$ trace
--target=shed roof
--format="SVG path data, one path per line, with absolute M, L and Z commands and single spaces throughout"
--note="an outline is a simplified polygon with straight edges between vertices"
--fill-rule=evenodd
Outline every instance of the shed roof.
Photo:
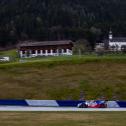
M 114 37 L 114 38 L 109 41 L 111 42 L 126 42 L 126 37 Z
M 73 44 L 74 43 L 70 40 L 63 40 L 61 41 L 28 41 L 20 42 L 19 47 L 23 47 L 32 46 L 42 46 L 55 45 L 64 45 L 65 43 L 65 45 L 69 44 Z

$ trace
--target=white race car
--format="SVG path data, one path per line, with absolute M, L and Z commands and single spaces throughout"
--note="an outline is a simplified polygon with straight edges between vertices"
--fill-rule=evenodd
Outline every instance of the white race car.
M 77 107 L 80 108 L 107 108 L 107 106 L 106 101 L 102 100 L 92 100 L 90 101 L 86 101 L 78 104 Z

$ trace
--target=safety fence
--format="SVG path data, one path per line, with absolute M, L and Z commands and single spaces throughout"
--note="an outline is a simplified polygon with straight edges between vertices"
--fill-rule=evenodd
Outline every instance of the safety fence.
M 80 103 L 84 103 L 86 101 L 74 100 L 0 100 L 0 106 L 25 106 L 40 107 L 78 107 L 76 106 Z M 107 107 L 108 108 L 126 108 L 126 101 L 106 101 Z

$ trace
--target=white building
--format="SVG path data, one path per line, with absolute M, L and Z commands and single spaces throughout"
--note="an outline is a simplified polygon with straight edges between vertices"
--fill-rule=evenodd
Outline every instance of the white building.
M 73 44 L 71 40 L 64 40 L 62 41 L 49 41 L 35 42 L 31 41 L 33 42 L 26 41 L 28 42 L 21 42 L 21 43 L 18 48 L 19 54 L 21 58 L 33 57 L 42 56 L 52 56 L 67 55 L 72 55 L 73 52 L 72 51 Z
M 120 51 L 124 49 L 125 47 L 126 49 L 126 37 L 113 37 L 112 31 L 110 31 L 109 34 L 109 39 L 105 40 L 104 41 L 105 48 L 106 46 L 109 50 L 114 51 Z

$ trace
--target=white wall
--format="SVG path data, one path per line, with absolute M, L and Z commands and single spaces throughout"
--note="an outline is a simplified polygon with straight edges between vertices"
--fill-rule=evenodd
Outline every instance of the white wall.
M 56 53 L 53 53 L 53 50 L 50 50 L 50 52 L 47 50 L 46 49 L 44 54 L 42 49 L 40 52 L 39 54 L 37 50 L 35 50 L 35 54 L 31 54 L 30 52 L 29 57 L 43 56 L 54 56 L 67 55 L 72 55 L 72 50 L 68 49 L 66 49 L 66 52 L 62 50 L 61 50 L 60 54 L 58 50 L 57 51 Z M 22 57 L 27 58 L 27 52 L 26 50 L 24 55 L 22 51 L 18 52 L 20 53 L 20 57 L 22 58 L 24 58 Z M 31 50 L 30 51 L 31 53 Z
M 111 47 L 112 46 L 118 46 L 118 50 L 121 51 L 121 47 L 124 45 L 126 45 L 126 42 L 109 42 L 109 46 Z

